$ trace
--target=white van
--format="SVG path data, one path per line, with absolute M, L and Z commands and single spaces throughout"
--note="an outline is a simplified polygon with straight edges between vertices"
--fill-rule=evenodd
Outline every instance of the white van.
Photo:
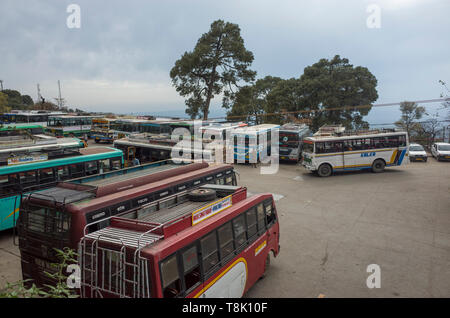
M 432 155 L 439 161 L 444 160 L 449 160 L 450 162 L 450 143 L 437 142 L 432 145 L 431 150 Z
M 427 160 L 427 154 L 425 150 L 422 145 L 415 143 L 411 143 L 409 149 L 409 155 L 410 161 L 421 161 L 426 162 Z

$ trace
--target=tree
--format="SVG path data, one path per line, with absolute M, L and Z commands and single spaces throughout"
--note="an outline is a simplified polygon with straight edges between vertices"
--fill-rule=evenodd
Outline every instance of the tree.
M 349 63 L 349 60 L 336 55 L 332 60 L 322 59 L 318 62 L 304 69 L 304 73 L 300 78 L 301 85 L 303 93 L 303 103 L 311 108 L 313 117 L 312 128 L 315 130 L 323 124 L 342 124 L 349 129 L 356 129 L 364 127 L 368 127 L 368 123 L 362 120 L 363 116 L 367 115 L 372 107 L 357 108 L 351 106 L 370 105 L 379 98 L 376 88 L 377 84 L 377 79 L 367 68 L 359 66 L 355 67 Z
M 4 90 L 1 92 L 7 96 L 7 106 L 11 109 L 23 110 L 27 110 L 31 109 L 34 103 L 32 99 L 29 95 L 21 95 L 20 91 L 7 89 L 8 90 Z
M 19 91 L 15 90 L 5 89 L 7 90 L 3 90 L 2 93 L 7 95 L 8 101 L 8 107 L 10 107 L 12 109 L 23 109 L 23 106 L 22 97 Z
M 227 119 L 232 120 L 236 118 L 257 124 L 260 124 L 266 120 L 263 115 L 267 110 L 268 106 L 267 97 L 277 84 L 283 81 L 282 79 L 278 77 L 266 76 L 265 78 L 257 80 L 254 85 L 250 85 L 241 87 L 238 92 L 234 95 L 232 100 L 230 99 L 224 101 L 224 107 L 230 109 L 227 114 Z
M 276 122 L 281 124 L 291 118 L 297 119 L 302 118 L 309 118 L 312 114 L 306 110 L 310 110 L 304 98 L 304 88 L 300 79 L 293 78 L 281 81 L 271 90 L 271 91 L 267 97 L 268 103 L 267 112 L 272 113 L 279 113 L 279 115 L 270 115 L 271 122 Z M 293 112 L 288 116 L 282 114 L 288 112 Z
M 23 95 L 21 96 L 22 102 L 22 103 L 30 108 L 34 105 L 34 102 L 32 98 L 28 95 Z
M 256 72 L 249 69 L 254 58 L 252 53 L 245 48 L 243 39 L 240 34 L 240 29 L 238 25 L 220 20 L 212 22 L 210 31 L 201 36 L 192 52 L 185 52 L 181 58 L 175 62 L 175 66 L 171 70 L 170 75 L 173 84 L 180 95 L 187 98 L 185 102 L 187 106 L 186 113 L 193 118 L 197 117 L 201 113 L 205 121 L 208 117 L 210 104 L 215 95 L 224 93 L 224 103 L 234 95 L 233 88 L 238 87 L 239 81 L 249 82 L 253 81 L 256 74 Z
M 435 141 L 439 131 L 441 127 L 439 120 L 439 114 L 437 111 L 429 120 L 413 125 L 412 132 L 414 136 L 413 139 L 426 146 L 431 149 L 431 146 Z
M 8 106 L 8 96 L 5 94 L 1 92 L 0 93 L 0 113 L 8 112 L 12 109 Z
M 425 107 L 419 106 L 413 102 L 409 102 L 405 101 L 400 104 L 400 109 L 402 113 L 400 120 L 395 123 L 396 126 L 400 128 L 405 130 L 408 134 L 409 137 L 413 129 L 417 129 L 417 121 L 422 118 L 425 113 Z

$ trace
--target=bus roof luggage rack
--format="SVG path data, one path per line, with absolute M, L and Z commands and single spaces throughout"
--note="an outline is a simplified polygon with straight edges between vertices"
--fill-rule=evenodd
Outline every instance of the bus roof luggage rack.
M 325 126 L 321 126 L 318 131 L 313 135 L 315 136 L 338 136 L 344 133 L 345 129 L 346 128 L 341 125 L 323 125 Z
M 287 123 L 283 125 L 279 128 L 280 131 L 285 130 L 289 130 L 287 131 L 294 130 L 292 131 L 301 130 L 305 130 L 309 129 L 309 126 L 303 123 Z
M 98 240 L 118 244 L 122 244 L 128 247 L 137 248 L 141 248 L 150 245 L 163 238 L 163 236 L 151 233 L 144 234 L 141 232 L 125 229 L 113 227 L 107 227 L 88 234 L 85 237 L 89 239 Z
M 54 187 L 37 192 L 32 193 L 28 195 L 29 198 L 46 200 L 51 199 L 55 204 L 61 204 L 63 205 L 95 197 L 95 192 L 97 189 L 97 187 L 87 185 L 83 185 L 61 182 Z

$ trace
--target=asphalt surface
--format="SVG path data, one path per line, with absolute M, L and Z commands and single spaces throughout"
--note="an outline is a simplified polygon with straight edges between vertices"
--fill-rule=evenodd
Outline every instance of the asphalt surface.
M 266 276 L 250 289 L 245 297 L 450 297 L 450 162 L 437 162 L 431 157 L 427 163 L 412 163 L 405 166 L 389 168 L 383 173 L 359 172 L 343 173 L 327 178 L 319 178 L 297 165 L 281 164 L 276 175 L 260 175 L 260 169 L 247 165 L 235 165 L 239 175 L 238 184 L 247 186 L 250 193 L 270 192 L 274 194 L 281 227 L 281 251 L 278 257 L 272 260 Z M 7 282 L 13 282 L 21 279 L 19 252 L 13 241 L 12 231 L 0 232 L 0 289 Z M 367 288 L 366 281 L 371 273 L 367 272 L 369 264 L 378 264 L 381 273 L 380 288 Z

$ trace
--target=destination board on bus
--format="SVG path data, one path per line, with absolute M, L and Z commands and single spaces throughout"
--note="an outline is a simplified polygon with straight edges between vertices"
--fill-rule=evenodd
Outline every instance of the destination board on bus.
M 192 225 L 195 225 L 216 214 L 232 206 L 232 197 L 231 195 L 224 198 L 223 199 L 212 204 L 197 210 L 192 213 Z
M 32 155 L 22 156 L 18 157 L 8 158 L 8 165 L 17 165 L 27 163 L 44 161 L 48 160 L 48 156 L 47 154 L 44 154 L 40 155 Z

